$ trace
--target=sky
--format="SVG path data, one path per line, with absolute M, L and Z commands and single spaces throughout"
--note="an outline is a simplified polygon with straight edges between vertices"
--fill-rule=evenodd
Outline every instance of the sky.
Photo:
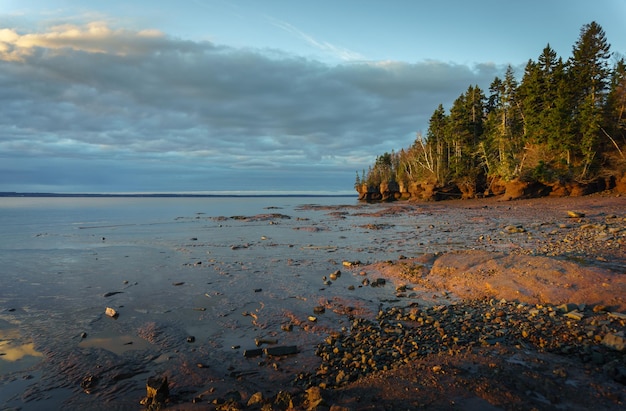
M 464 0 L 304 0 L 0 0 L 0 191 L 79 193 L 207 193 L 287 192 L 339 194 L 352 192 L 356 176 L 373 164 L 377 155 L 409 147 L 419 133 L 426 134 L 429 118 L 440 103 L 447 111 L 454 100 L 474 84 L 487 91 L 495 76 L 502 77 L 509 64 L 520 80 L 526 63 L 537 58 L 548 43 L 564 60 L 568 59 L 584 25 L 596 21 L 603 29 L 614 54 L 626 56 L 626 0 L 479 0 L 472 2 Z

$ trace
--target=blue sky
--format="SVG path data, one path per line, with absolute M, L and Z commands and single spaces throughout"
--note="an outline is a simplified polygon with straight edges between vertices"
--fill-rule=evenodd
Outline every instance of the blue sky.
M 0 191 L 109 192 L 233 192 L 246 191 L 351 192 L 356 172 L 368 168 L 378 154 L 410 146 L 418 132 L 426 132 L 428 118 L 440 102 L 446 108 L 473 83 L 486 90 L 495 76 L 502 76 L 509 63 L 520 79 L 527 60 L 537 58 L 547 43 L 567 60 L 583 25 L 596 20 L 604 29 L 613 52 L 626 55 L 626 2 L 619 0 L 465 1 L 461 0 L 417 1 L 353 1 L 100 0 L 2 0 L 0 10 Z

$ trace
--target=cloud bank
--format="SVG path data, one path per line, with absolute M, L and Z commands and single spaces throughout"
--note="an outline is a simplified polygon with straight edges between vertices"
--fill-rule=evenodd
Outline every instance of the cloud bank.
M 100 21 L 81 26 L 67 25 L 53 27 L 41 32 L 20 33 L 0 26 L 0 191 L 85 191 L 89 192 L 134 191 L 310 190 L 351 191 L 355 171 L 367 168 L 378 154 L 410 145 L 417 131 L 426 131 L 428 119 L 439 103 L 447 106 L 473 83 L 485 88 L 503 69 L 490 64 L 471 66 L 434 61 L 409 62 L 353 62 L 331 65 L 274 50 L 232 48 L 212 43 L 183 40 L 152 30 L 137 31 L 113 28 Z

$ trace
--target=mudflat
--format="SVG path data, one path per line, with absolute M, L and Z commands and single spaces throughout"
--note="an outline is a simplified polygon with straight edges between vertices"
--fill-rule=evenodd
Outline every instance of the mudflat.
M 20 253 L 6 252 L 15 268 L 8 273 L 0 328 L 8 342 L 0 347 L 7 358 L 21 350 L 21 362 L 3 362 L 16 368 L 0 375 L 0 393 L 6 393 L 6 408 L 121 409 L 316 409 L 321 410 L 414 409 L 519 410 L 538 409 L 623 410 L 626 400 L 626 198 L 605 192 L 594 196 L 501 201 L 496 198 L 462 201 L 329 205 L 310 204 L 251 216 L 184 215 L 168 223 L 86 228 L 58 233 L 51 231 L 28 240 L 39 245 L 64 241 L 84 247 L 46 251 L 41 259 L 23 259 Z M 168 391 L 157 402 L 140 401 L 147 393 L 146 380 L 160 382 L 150 388 L 162 388 L 166 377 Z M 35 300 L 29 289 L 39 292 L 45 281 L 47 294 Z M 108 306 L 120 313 L 117 319 L 104 314 Z

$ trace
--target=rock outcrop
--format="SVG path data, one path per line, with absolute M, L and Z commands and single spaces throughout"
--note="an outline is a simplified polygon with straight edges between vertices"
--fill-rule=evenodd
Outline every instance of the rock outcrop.
M 471 199 L 481 197 L 501 196 L 503 201 L 550 196 L 556 197 L 581 196 L 609 190 L 617 194 L 626 194 L 626 173 L 597 178 L 586 183 L 571 181 L 566 182 L 560 181 L 549 183 L 544 183 L 536 181 L 526 181 L 519 179 L 509 181 L 497 180 L 492 180 L 483 184 L 456 184 L 452 183 L 442 187 L 431 181 L 425 181 L 405 183 L 398 183 L 394 181 L 373 185 L 362 184 L 356 187 L 359 196 L 359 200 L 371 202 L 403 200 L 420 201 L 436 201 L 452 199 Z

